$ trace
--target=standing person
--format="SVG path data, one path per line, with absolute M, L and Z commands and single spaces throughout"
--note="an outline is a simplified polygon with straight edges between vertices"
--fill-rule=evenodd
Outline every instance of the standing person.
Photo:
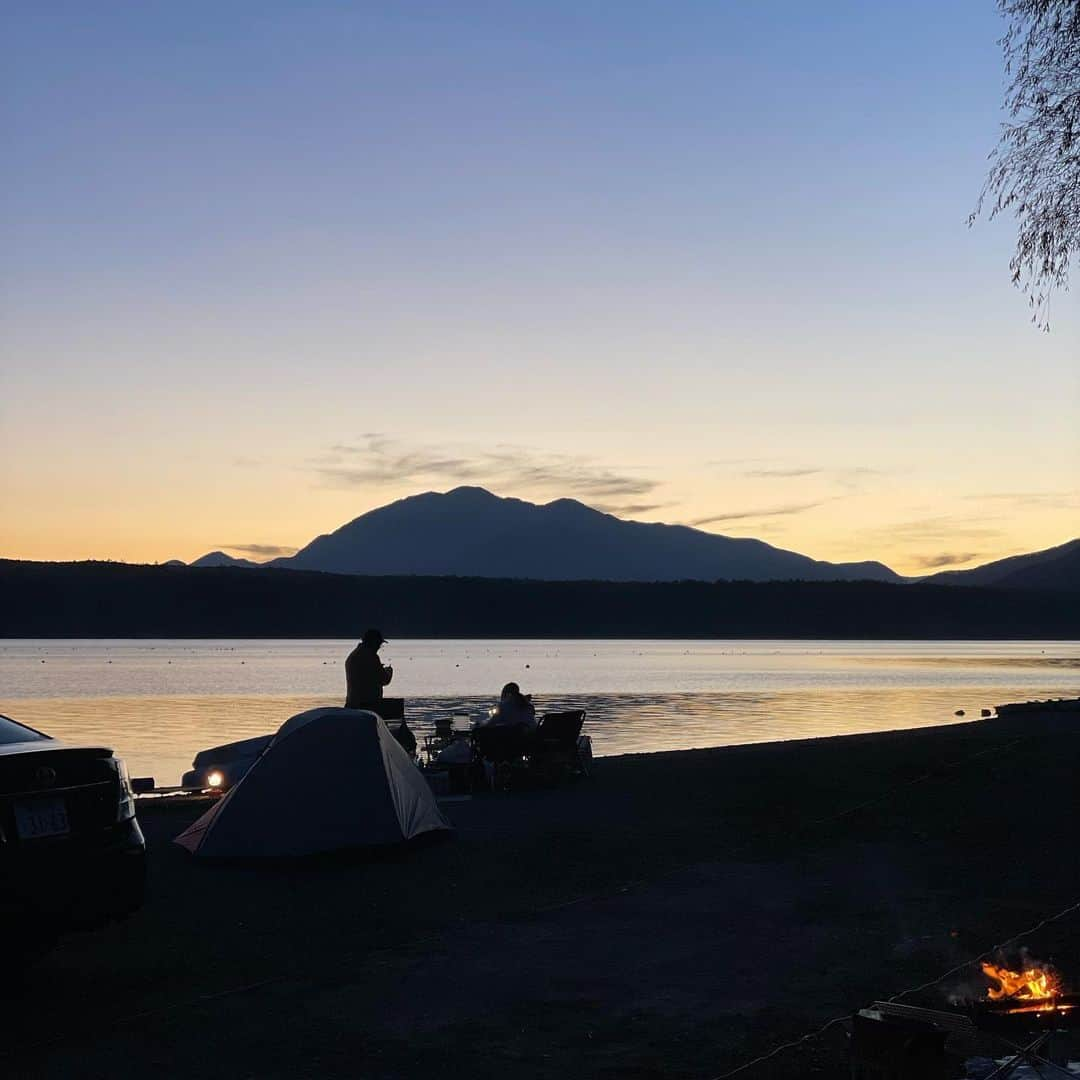
M 372 628 L 366 630 L 358 646 L 350 653 L 345 662 L 347 692 L 345 708 L 360 708 L 381 701 L 383 696 L 383 687 L 391 682 L 393 675 L 392 666 L 382 664 L 377 652 L 386 641 L 380 630 Z

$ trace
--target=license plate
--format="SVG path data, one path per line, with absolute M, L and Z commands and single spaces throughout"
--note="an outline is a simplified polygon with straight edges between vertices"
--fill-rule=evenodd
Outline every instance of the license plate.
M 27 840 L 68 834 L 70 830 L 64 798 L 59 797 L 49 797 L 31 800 L 16 801 L 14 807 L 17 832 L 20 839 Z

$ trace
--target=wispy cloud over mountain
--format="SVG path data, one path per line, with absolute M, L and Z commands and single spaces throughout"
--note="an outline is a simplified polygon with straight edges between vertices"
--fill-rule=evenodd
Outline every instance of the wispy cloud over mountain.
M 745 478 L 753 480 L 780 480 L 816 478 L 850 492 L 865 490 L 869 482 L 886 475 L 883 470 L 862 466 L 848 466 L 844 467 L 812 465 L 776 466 L 760 467 L 744 470 L 741 475 Z
M 225 544 L 219 545 L 223 550 L 231 552 L 241 552 L 245 554 L 263 558 L 271 558 L 294 555 L 298 549 L 294 546 L 289 546 L 253 543 L 243 543 L 239 544 Z
M 590 503 L 593 508 L 602 512 L 621 516 L 647 514 L 671 505 L 670 503 L 638 503 L 612 504 L 594 501 Z
M 920 556 L 914 556 L 912 560 L 920 569 L 931 570 L 939 570 L 972 562 L 982 557 L 981 553 L 977 552 L 946 553 L 932 555 Z
M 542 493 L 552 497 L 569 496 L 588 500 L 598 508 L 617 513 L 645 513 L 661 504 L 641 501 L 658 487 L 658 482 L 628 470 L 622 471 L 600 464 L 585 456 L 553 453 L 510 444 L 499 444 L 491 448 L 429 444 L 412 444 L 377 433 L 368 433 L 355 442 L 332 445 L 326 454 L 310 462 L 309 467 L 328 485 L 344 487 L 365 487 L 475 484 L 513 493 Z
M 875 543 L 887 540 L 902 540 L 910 542 L 947 542 L 952 539 L 994 541 L 1005 535 L 993 523 L 1003 519 L 994 515 L 972 516 L 942 515 L 915 519 L 859 532 L 859 536 Z
M 748 521 L 772 517 L 792 515 L 808 511 L 835 500 L 834 498 L 826 498 L 808 502 L 795 503 L 752 510 L 729 511 L 711 515 L 693 520 L 687 523 L 695 527 L 723 522 Z

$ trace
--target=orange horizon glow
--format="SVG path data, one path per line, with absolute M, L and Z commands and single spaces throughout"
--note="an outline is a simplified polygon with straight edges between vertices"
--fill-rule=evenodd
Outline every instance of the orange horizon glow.
M 330 532 L 363 513 L 395 499 L 389 496 L 357 507 L 358 499 L 327 491 L 300 492 L 286 504 L 298 513 L 282 516 L 280 506 L 252 505 L 243 513 L 239 504 L 223 515 L 224 525 L 206 521 L 206 516 L 180 512 L 173 531 L 170 518 L 156 513 L 150 523 L 119 513 L 109 519 L 95 518 L 84 535 L 53 525 L 45 536 L 22 535 L 9 518 L 0 527 L 0 557 L 44 561 L 100 560 L 150 564 L 179 559 L 187 563 L 217 549 L 259 563 L 294 552 L 325 532 Z M 849 513 L 859 508 L 864 515 L 861 529 L 826 506 L 818 513 L 807 511 L 799 522 L 780 522 L 748 513 L 747 519 L 726 527 L 702 525 L 702 531 L 721 535 L 757 538 L 784 549 L 831 562 L 879 560 L 905 576 L 920 576 L 946 569 L 965 569 L 1010 556 L 1052 548 L 1075 538 L 1080 528 L 1068 534 L 1069 511 L 1027 515 L 1012 528 L 1002 526 L 997 534 L 976 544 L 960 542 L 950 544 L 944 535 L 934 543 L 923 537 L 889 539 L 890 531 L 903 533 L 904 523 L 895 521 L 872 497 L 851 497 L 845 508 Z M 688 524 L 706 507 L 690 503 L 677 518 L 671 507 L 653 513 L 616 515 L 634 520 Z M 551 498 L 523 494 L 515 497 L 543 503 Z M 307 524 L 303 508 L 309 508 L 313 523 Z M 964 547 L 978 547 L 978 552 L 962 551 Z M 932 515 L 914 522 L 937 519 Z

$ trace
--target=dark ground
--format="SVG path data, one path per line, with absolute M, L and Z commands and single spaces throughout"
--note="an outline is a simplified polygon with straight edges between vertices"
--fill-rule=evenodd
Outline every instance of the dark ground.
M 385 856 L 265 866 L 205 865 L 168 842 L 193 814 L 163 809 L 139 811 L 151 846 L 149 902 L 135 918 L 101 932 L 71 937 L 1 1000 L 0 1076 L 102 1077 L 189 1073 L 203 1077 L 713 1078 L 790 1037 L 926 980 L 1080 899 L 1077 798 L 1080 738 L 1070 734 L 1020 737 L 1015 729 L 974 724 L 807 742 L 602 759 L 594 779 L 569 790 L 478 797 L 444 807 L 459 829 L 453 838 Z M 828 1035 L 739 1075 L 747 1077 L 847 1076 L 844 1030 L 835 1026 Z M 1080 913 L 1024 938 L 1034 953 L 1080 977 Z M 910 1002 L 945 1008 L 941 991 L 909 998 Z

